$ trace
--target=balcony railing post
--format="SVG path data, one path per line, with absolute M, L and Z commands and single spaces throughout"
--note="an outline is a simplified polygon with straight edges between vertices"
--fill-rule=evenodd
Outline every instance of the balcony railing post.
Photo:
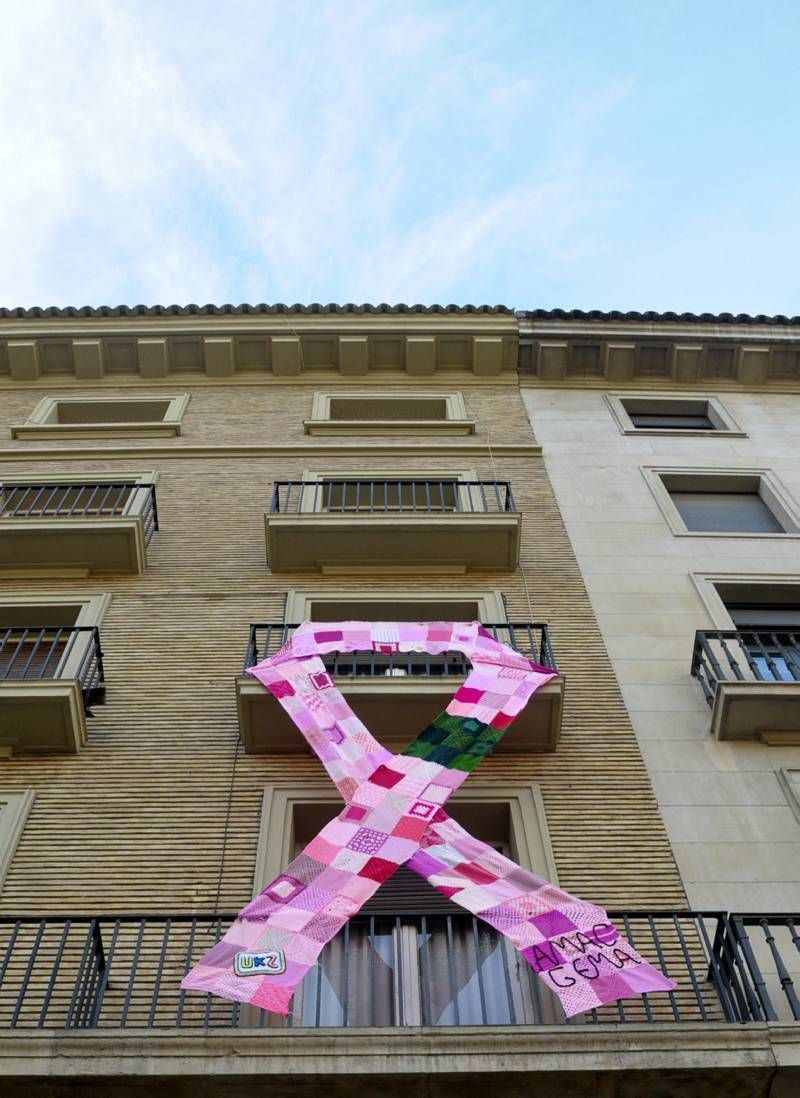
M 516 510 L 510 484 L 505 481 L 466 481 L 420 478 L 391 480 L 386 478 L 329 478 L 324 480 L 306 481 L 274 482 L 269 508 L 271 514 L 287 513 L 292 509 L 290 505 L 296 494 L 297 506 L 293 509 L 298 513 L 339 513 L 366 514 L 404 512 L 427 514 L 454 513 L 510 513 Z M 310 497 L 311 507 L 306 506 Z
M 409 675 L 467 675 L 468 664 L 459 653 L 445 652 L 438 656 L 368 652 L 359 657 L 355 651 L 343 658 L 341 654 L 332 653 L 324 659 L 332 674 L 348 674 L 352 676 L 385 676 L 391 673 Z M 545 623 L 504 623 L 484 623 L 483 627 L 495 638 L 544 666 L 557 671 L 557 666 L 550 642 L 548 628 Z M 251 623 L 249 630 L 243 672 L 282 647 L 300 623 Z M 537 651 L 536 633 L 540 636 Z
M 6 1008 L 1 1020 L 4 1027 L 85 1029 L 105 1025 L 156 1028 L 240 1025 L 239 1009 L 224 1010 L 211 997 L 197 998 L 180 991 L 179 981 L 192 965 L 197 938 L 208 934 L 215 941 L 232 915 L 0 916 L 0 927 L 9 935 L 0 965 Z M 502 937 L 473 916 L 453 908 L 452 913 L 365 915 L 350 920 L 337 943 L 327 948 L 305 988 L 305 1006 L 297 1021 L 305 1025 L 437 1025 L 558 1024 L 564 1020 L 557 1007 L 550 1009 L 546 992 L 522 961 L 510 965 Z M 796 1021 L 800 1019 L 800 1002 L 774 931 L 787 928 L 793 957 L 798 941 L 795 917 L 642 910 L 608 912 L 630 939 L 678 983 L 678 990 L 667 997 L 630 998 L 607 1011 L 593 1011 L 575 1020 L 582 1024 L 633 1023 L 754 1022 L 777 1019 L 774 995 L 782 995 Z M 760 927 L 774 963 L 766 973 L 759 966 L 747 927 Z M 102 929 L 110 923 L 114 924 L 107 950 Z M 112 986 L 108 980 L 113 966 L 116 977 Z
M 754 992 L 765 1021 L 777 1021 L 778 1017 L 768 992 L 766 982 L 756 959 L 746 928 L 744 917 L 735 915 L 729 919 L 733 939 L 738 946 L 752 981 Z M 754 1016 L 758 1021 L 758 1013 L 754 1012 Z
M 772 627 L 755 626 L 737 630 L 704 630 L 696 632 L 690 673 L 699 680 L 709 706 L 713 704 L 717 683 L 733 681 L 742 682 L 748 681 L 742 669 L 745 663 L 754 682 L 771 682 L 800 681 L 800 649 L 797 635 L 794 631 L 785 633 Z M 713 652 L 713 644 L 718 644 L 724 654 L 730 670 L 726 674 Z M 738 655 L 731 651 L 732 644 L 735 644 Z

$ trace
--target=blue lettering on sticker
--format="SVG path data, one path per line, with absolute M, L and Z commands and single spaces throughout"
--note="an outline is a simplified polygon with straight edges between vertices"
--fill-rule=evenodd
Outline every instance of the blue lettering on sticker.
M 241 951 L 236 953 L 234 959 L 234 971 L 237 976 L 264 975 L 282 974 L 286 969 L 285 955 L 283 951 L 275 949 L 262 951 Z

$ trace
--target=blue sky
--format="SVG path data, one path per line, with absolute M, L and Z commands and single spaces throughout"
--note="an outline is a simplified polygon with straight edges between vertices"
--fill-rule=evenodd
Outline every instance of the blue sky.
M 346 0 L 147 2 L 0 0 L 0 304 L 13 305 L 254 301 L 489 302 L 513 306 L 800 313 L 800 63 L 800 5 L 795 2 L 494 2 Z

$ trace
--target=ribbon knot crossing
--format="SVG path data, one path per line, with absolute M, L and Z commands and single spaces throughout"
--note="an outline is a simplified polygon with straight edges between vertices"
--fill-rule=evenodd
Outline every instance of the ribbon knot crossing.
M 535 691 L 557 674 L 496 640 L 480 623 L 316 623 L 306 622 L 278 653 L 249 669 L 279 701 L 322 762 L 344 800 L 344 808 L 261 893 L 248 903 L 223 937 L 184 978 L 182 985 L 287 1015 L 293 993 L 326 944 L 402 864 L 408 867 L 453 901 L 503 934 L 560 1000 L 568 1017 L 630 995 L 673 989 L 676 985 L 637 953 L 610 922 L 604 908 L 583 901 L 520 866 L 471 835 L 444 811 L 447 800 L 498 742 Z M 468 657 L 472 668 L 446 708 L 400 754 L 393 754 L 376 740 L 350 708 L 320 658 L 331 651 L 458 653 Z M 260 966 L 247 975 L 237 974 L 237 954 L 269 951 L 282 953 L 284 969 L 266 975 Z

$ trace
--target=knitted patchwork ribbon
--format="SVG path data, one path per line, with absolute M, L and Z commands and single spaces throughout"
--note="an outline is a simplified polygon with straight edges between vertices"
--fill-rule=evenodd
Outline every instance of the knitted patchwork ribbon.
M 604 908 L 583 901 L 511 861 L 464 830 L 443 809 L 445 802 L 496 744 L 535 691 L 557 674 L 497 641 L 478 623 L 306 623 L 278 653 L 249 669 L 279 701 L 322 762 L 345 801 L 345 807 L 262 892 L 247 904 L 223 937 L 188 973 L 180 985 L 287 1015 L 292 994 L 328 943 L 401 864 L 411 868 L 449 898 L 505 935 L 559 999 L 568 1017 L 633 994 L 672 990 L 676 985 L 637 953 L 610 922 Z M 387 653 L 462 653 L 471 662 L 471 670 L 447 707 L 406 749 L 395 755 L 375 740 L 339 692 L 320 657 L 325 653 L 360 651 Z

